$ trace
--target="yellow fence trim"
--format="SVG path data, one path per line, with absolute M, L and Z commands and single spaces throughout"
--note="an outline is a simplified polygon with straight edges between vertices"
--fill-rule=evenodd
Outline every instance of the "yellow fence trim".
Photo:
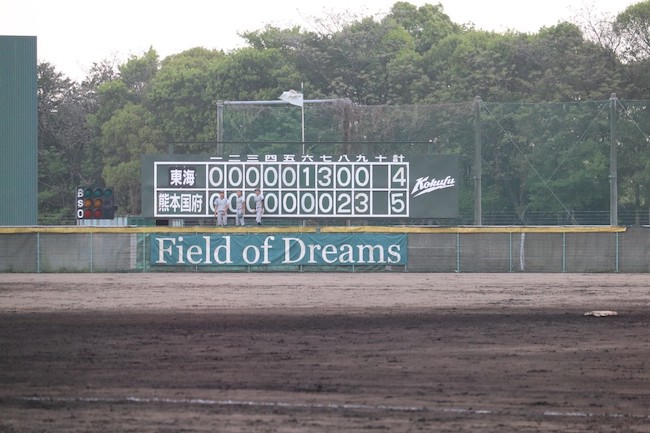
M 269 226 L 219 227 L 196 226 L 192 227 L 174 227 L 152 226 L 142 227 L 128 226 L 6 226 L 0 228 L 0 234 L 43 233 L 77 234 L 94 233 L 121 233 L 125 234 L 144 233 L 317 233 L 380 233 L 431 234 L 442 233 L 465 234 L 514 233 L 612 233 L 626 232 L 626 227 L 614 226 L 480 226 L 452 227 L 376 226 L 328 226 L 324 227 L 300 226 L 278 227 Z
M 491 233 L 583 233 L 587 232 L 598 233 L 606 233 L 625 232 L 627 227 L 611 226 L 493 226 L 451 227 L 415 227 L 379 226 L 359 226 L 355 227 L 322 227 L 319 232 L 328 233 L 420 233 L 424 234 L 429 233 L 433 234 L 438 233 L 468 234 Z
M 205 226 L 183 227 L 150 226 L 144 227 L 124 226 L 41 226 L 32 226 L 28 227 L 0 227 L 0 234 L 41 233 L 57 233 L 61 234 L 66 233 L 75 234 L 98 233 L 133 234 L 138 233 L 313 233 L 318 230 L 314 227 L 266 227 L 255 226 L 233 227 L 211 227 Z

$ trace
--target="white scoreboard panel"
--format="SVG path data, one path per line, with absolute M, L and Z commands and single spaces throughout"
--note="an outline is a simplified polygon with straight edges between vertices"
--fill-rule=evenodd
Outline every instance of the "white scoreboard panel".
M 214 216 L 213 201 L 223 190 L 230 201 L 230 208 L 234 210 L 236 191 L 241 190 L 246 199 L 248 214 L 254 211 L 254 189 L 260 188 L 265 199 L 265 217 L 296 218 L 412 218 L 433 217 L 433 208 L 426 204 L 433 196 L 454 194 L 456 201 L 453 211 L 457 213 L 457 157 L 437 157 L 454 159 L 447 172 L 435 177 L 429 173 L 414 177 L 412 167 L 434 168 L 422 160 L 434 161 L 435 156 L 417 157 L 415 162 L 410 162 L 404 155 L 374 156 L 355 155 L 307 157 L 289 155 L 249 156 L 244 160 L 237 155 L 232 158 L 205 158 L 201 160 L 196 157 L 159 155 L 146 157 L 143 162 L 143 215 L 150 212 L 154 218 L 204 218 Z M 152 190 L 153 196 L 144 193 Z M 151 188 L 147 185 L 150 178 Z

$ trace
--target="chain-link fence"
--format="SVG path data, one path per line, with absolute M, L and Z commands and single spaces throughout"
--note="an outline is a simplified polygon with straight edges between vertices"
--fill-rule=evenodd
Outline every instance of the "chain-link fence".
M 650 154 L 648 133 L 650 126 L 650 102 L 621 100 L 613 97 L 598 101 L 519 103 L 488 102 L 477 99 L 463 103 L 399 106 L 361 106 L 344 99 L 306 101 L 303 107 L 259 101 L 221 102 L 216 122 L 217 142 L 169 143 L 169 153 L 200 155 L 267 155 L 271 154 L 358 155 L 405 154 L 412 158 L 422 155 L 456 155 L 460 158 L 459 201 L 459 217 L 453 219 L 412 221 L 403 219 L 356 221 L 352 224 L 394 225 L 415 224 L 455 226 L 460 225 L 609 225 L 640 226 L 650 223 Z M 42 214 L 39 222 L 50 224 L 75 224 L 75 216 L 54 220 Z M 195 225 L 211 224 L 209 221 L 191 221 Z M 324 225 L 335 223 L 333 219 L 318 221 Z M 286 225 L 293 222 L 277 220 L 273 224 Z M 155 224 L 155 221 L 138 220 L 143 224 Z
M 283 271 L 288 272 L 330 271 L 345 272 L 633 272 L 650 272 L 650 228 L 575 227 L 504 227 L 480 228 L 472 227 L 440 228 L 414 227 L 366 228 L 365 233 L 406 235 L 407 251 L 404 264 L 394 266 L 380 263 L 345 264 L 343 260 L 333 260 L 330 265 L 268 265 L 250 266 L 234 263 L 220 265 L 192 264 L 192 257 L 196 258 L 196 251 L 188 250 L 185 263 L 170 265 L 158 263 L 152 255 L 152 236 L 182 236 L 199 235 L 203 237 L 221 237 L 254 233 L 264 239 L 288 234 L 281 228 L 252 229 L 229 231 L 223 229 L 207 228 L 200 230 L 185 228 L 126 227 L 4 228 L 0 231 L 0 272 L 212 272 L 216 271 L 255 272 Z M 359 232 L 357 227 L 313 228 L 292 231 L 289 237 L 301 232 L 316 235 L 333 233 L 345 233 L 353 239 Z
M 647 101 L 621 101 L 613 96 L 608 100 L 553 103 L 490 103 L 477 99 L 466 103 L 407 106 L 359 106 L 347 100 L 319 100 L 316 104 L 305 103 L 304 108 L 289 105 L 239 104 L 235 102 L 224 104 L 220 128 L 220 142 L 203 148 L 192 145 L 175 147 L 176 151 L 230 154 L 394 154 L 421 155 L 428 154 L 459 155 L 461 163 L 460 218 L 443 224 L 511 224 L 524 225 L 547 224 L 611 224 L 613 205 L 618 225 L 646 225 L 650 220 L 650 176 L 647 168 L 650 164 L 649 140 L 650 114 Z

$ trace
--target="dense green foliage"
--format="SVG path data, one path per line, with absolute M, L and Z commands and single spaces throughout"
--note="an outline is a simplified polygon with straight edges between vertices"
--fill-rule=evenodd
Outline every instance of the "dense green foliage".
M 117 66 L 98 62 L 82 83 L 72 82 L 47 63 L 39 64 L 39 210 L 41 223 L 69 222 L 74 214 L 74 192 L 76 185 L 111 185 L 119 198 L 119 215 L 140 214 L 140 156 L 146 153 L 215 153 L 217 136 L 216 101 L 274 101 L 283 91 L 303 85 L 308 99 L 335 99 L 342 102 L 306 108 L 308 150 L 327 153 L 431 152 L 460 155 L 463 169 L 461 212 L 471 222 L 475 129 L 479 118 L 483 148 L 484 213 L 513 215 L 508 224 L 531 223 L 530 213 L 551 212 L 567 215 L 560 223 L 575 222 L 575 213 L 609 211 L 609 148 L 612 123 L 618 131 L 619 205 L 626 210 L 647 212 L 650 205 L 650 153 L 648 149 L 649 113 L 645 101 L 650 100 L 650 0 L 629 7 L 601 29 L 596 38 L 578 25 L 567 22 L 539 30 L 536 34 L 486 32 L 452 22 L 440 4 L 417 7 L 406 2 L 395 2 L 389 14 L 337 23 L 332 30 L 309 31 L 299 28 L 268 27 L 242 35 L 248 46 L 228 53 L 198 47 L 160 59 L 154 48 Z M 246 153 L 296 152 L 299 139 L 300 112 L 287 106 L 226 109 L 224 141 L 227 151 Z M 616 121 L 609 122 L 612 104 L 616 107 Z M 619 98 L 610 102 L 612 92 Z

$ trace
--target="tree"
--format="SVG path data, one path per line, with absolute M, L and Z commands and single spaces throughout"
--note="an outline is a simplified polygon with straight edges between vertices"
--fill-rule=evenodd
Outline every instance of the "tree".
M 151 48 L 141 56 L 131 56 L 127 62 L 119 67 L 120 78 L 129 90 L 132 95 L 142 98 L 147 87 L 152 81 L 159 69 L 159 57 L 156 51 Z
M 614 31 L 622 40 L 623 47 L 622 54 L 623 59 L 627 61 L 638 61 L 650 58 L 650 1 L 647 0 L 630 6 L 618 15 L 614 23 Z
M 513 101 L 528 97 L 534 85 L 528 81 L 531 80 L 530 59 L 527 49 L 530 40 L 527 35 L 511 33 L 505 35 L 489 32 L 470 30 L 460 34 L 452 34 L 444 39 L 424 56 L 423 68 L 432 84 L 432 91 L 424 100 L 429 103 L 446 102 L 471 101 L 477 96 L 489 101 Z
M 573 20 L 580 29 L 585 38 L 593 42 L 602 49 L 613 54 L 614 57 L 620 57 L 620 52 L 622 44 L 622 39 L 614 30 L 614 18 L 607 15 L 600 15 L 588 7 L 581 9 L 580 14 Z
M 90 145 L 93 139 L 93 131 L 86 127 L 86 119 L 93 107 L 86 89 L 76 84 L 59 72 L 50 63 L 39 63 L 37 71 L 38 93 L 39 161 L 39 222 L 53 224 L 75 218 L 75 187 L 81 185 L 90 185 L 100 182 L 101 165 L 95 163 L 94 153 Z
M 620 88 L 622 81 L 617 64 L 612 57 L 612 53 L 601 49 L 591 41 L 585 40 L 581 31 L 576 25 L 568 23 L 562 23 L 552 27 L 541 29 L 539 33 L 533 37 L 531 46 L 536 60 L 536 68 L 539 73 L 535 80 L 535 100 L 546 101 L 573 101 L 607 99 L 614 89 Z
M 142 105 L 128 103 L 111 117 L 111 119 L 102 125 L 101 147 L 104 153 L 104 168 L 102 174 L 107 186 L 112 186 L 116 195 L 121 201 L 121 207 L 120 212 L 133 215 L 140 213 L 140 159 L 142 155 L 152 153 L 161 153 L 162 135 L 159 130 L 155 127 L 153 117 Z
M 613 25 L 614 32 L 621 40 L 620 58 L 625 65 L 624 71 L 629 83 L 629 87 L 618 92 L 619 96 L 630 95 L 627 97 L 637 99 L 650 98 L 650 1 L 646 0 L 629 7 L 618 15 Z
M 450 18 L 444 13 L 442 4 L 432 5 L 426 4 L 418 8 L 406 2 L 397 2 L 392 7 L 389 14 L 384 20 L 393 21 L 402 28 L 412 37 L 415 42 L 415 51 L 421 55 L 427 52 L 432 48 L 436 46 L 445 38 L 450 35 L 460 33 L 460 26 L 452 22 Z
M 207 152 L 209 148 L 201 143 L 215 141 L 216 121 L 215 111 L 216 99 L 214 92 L 214 77 L 212 72 L 225 57 L 224 52 L 207 50 L 203 48 L 196 48 L 168 57 L 162 61 L 160 69 L 149 85 L 144 104 L 153 115 L 156 123 L 163 134 L 164 141 L 168 143 L 195 143 L 185 145 L 182 151 L 197 153 Z
M 157 52 L 151 48 L 140 57 L 132 55 L 127 62 L 118 66 L 119 74 L 107 63 L 97 64 L 91 70 L 92 74 L 82 84 L 88 87 L 88 94 L 92 96 L 97 109 L 87 115 L 87 124 L 97 135 L 90 145 L 95 149 L 94 156 L 98 166 L 104 167 L 99 172 L 101 176 L 95 182 L 112 187 L 120 202 L 119 212 L 123 214 L 140 213 L 139 169 L 139 160 L 142 154 L 152 152 L 158 153 L 164 142 L 162 135 L 155 125 L 155 119 L 144 106 L 151 84 L 158 71 L 159 63 Z

